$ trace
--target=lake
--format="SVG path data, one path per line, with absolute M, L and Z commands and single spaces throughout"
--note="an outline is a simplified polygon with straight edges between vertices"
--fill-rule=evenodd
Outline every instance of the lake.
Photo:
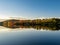
M 41 29 L 31 28 L 25 28 L 27 27 L 23 28 L 25 27 L 21 28 L 23 27 L 20 28 L 12 29 L 4 27 L 1 26 L 0 29 L 0 45 L 60 45 L 60 30 L 53 30 L 46 28 L 47 29 L 43 28 Z

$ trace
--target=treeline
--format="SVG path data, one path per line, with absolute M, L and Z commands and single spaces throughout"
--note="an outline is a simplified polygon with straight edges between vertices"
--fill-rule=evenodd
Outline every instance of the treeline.
M 13 28 L 11 27 L 17 27 L 21 25 L 26 26 L 34 26 L 38 25 L 41 26 L 54 27 L 56 26 L 60 28 L 60 19 L 58 18 L 51 18 L 47 19 L 40 19 L 28 20 L 18 20 L 14 19 L 6 20 L 2 22 L 0 22 L 1 27 L 2 26 L 9 27 Z
M 35 24 L 45 26 L 53 26 L 56 25 L 54 26 L 60 25 L 60 19 L 58 18 L 51 18 L 49 19 L 39 19 L 35 20 Z
M 58 18 L 52 18 L 48 19 L 40 19 L 28 20 L 23 20 L 22 23 L 20 19 L 20 23 L 22 24 L 27 25 L 36 25 L 47 26 L 55 26 L 53 25 L 57 26 L 55 25 L 60 25 L 60 19 Z M 16 24 L 18 24 L 17 22 Z

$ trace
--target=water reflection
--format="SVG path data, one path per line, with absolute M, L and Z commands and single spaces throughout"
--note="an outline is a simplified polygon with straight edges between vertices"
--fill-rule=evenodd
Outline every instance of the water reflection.
M 18 28 L 24 29 L 28 29 L 26 28 L 31 29 L 32 28 L 38 30 L 42 30 L 40 29 L 45 30 L 56 31 L 60 30 L 60 26 L 46 26 L 34 25 L 28 25 L 30 26 L 24 25 L 16 25 L 12 26 L 11 27 L 9 26 L 2 26 L 10 29 L 20 29 Z

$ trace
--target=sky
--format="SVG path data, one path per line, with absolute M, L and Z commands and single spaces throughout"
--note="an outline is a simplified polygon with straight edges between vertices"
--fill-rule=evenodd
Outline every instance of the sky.
M 5 18 L 3 19 L 11 17 L 15 17 L 28 18 L 32 19 L 33 18 L 42 18 L 47 17 L 45 18 L 54 17 L 60 17 L 60 0 L 0 0 L 0 18 Z

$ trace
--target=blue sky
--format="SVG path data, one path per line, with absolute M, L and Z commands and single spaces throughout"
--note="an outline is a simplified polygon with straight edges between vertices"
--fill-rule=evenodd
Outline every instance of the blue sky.
M 17 17 L 30 18 L 36 18 L 49 17 L 60 17 L 60 0 L 0 0 L 0 18 L 13 17 Z

